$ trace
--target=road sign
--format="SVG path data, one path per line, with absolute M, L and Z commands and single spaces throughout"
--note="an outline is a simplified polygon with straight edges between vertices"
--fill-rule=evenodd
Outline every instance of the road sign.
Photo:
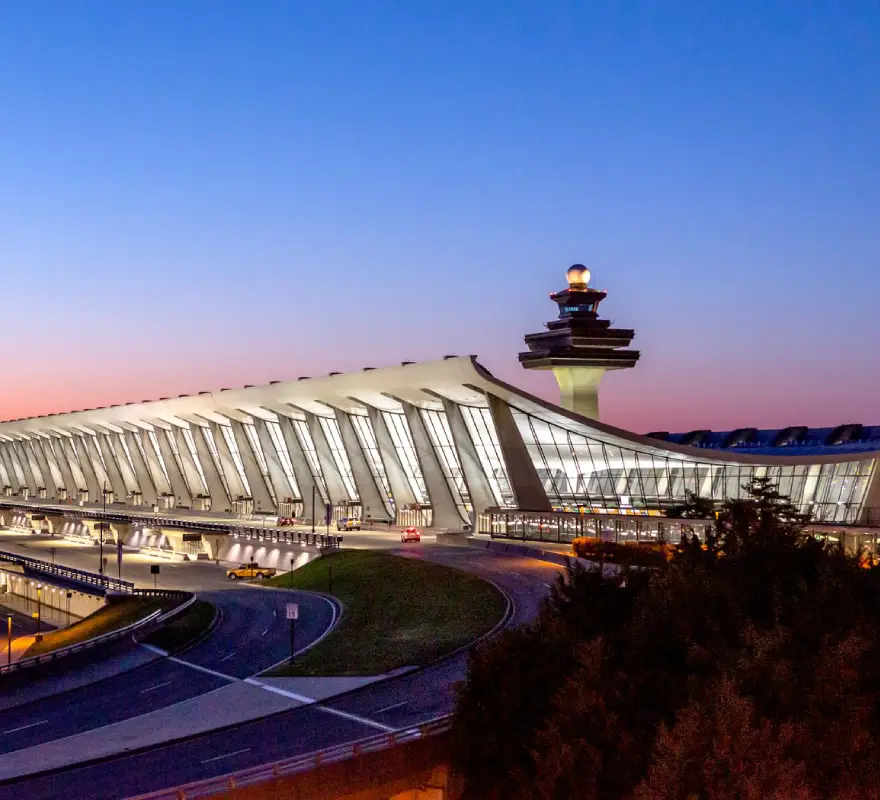
M 286 603 L 286 618 L 289 620 L 298 620 L 298 603 Z
M 152 564 L 154 565 L 150 565 L 150 573 L 154 575 L 156 575 L 160 573 L 160 565 L 156 564 Z
M 332 505 L 328 502 L 325 506 L 325 524 L 328 525 L 332 522 Z

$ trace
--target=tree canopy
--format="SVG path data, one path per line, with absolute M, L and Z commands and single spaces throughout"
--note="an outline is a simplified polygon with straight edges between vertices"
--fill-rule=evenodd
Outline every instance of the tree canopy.
M 461 690 L 454 732 L 454 766 L 466 798 L 635 798 L 639 800 L 685 798 L 851 798 L 880 796 L 878 727 L 880 571 L 837 546 L 803 534 L 805 518 L 767 479 L 749 484 L 746 499 L 725 502 L 705 543 L 686 536 L 669 564 L 656 570 L 627 570 L 612 578 L 574 564 L 556 583 L 535 624 L 506 632 L 472 654 L 467 680 Z

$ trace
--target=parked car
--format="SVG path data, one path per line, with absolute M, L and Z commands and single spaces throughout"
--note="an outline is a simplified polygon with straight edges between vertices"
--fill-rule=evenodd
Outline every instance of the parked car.
M 362 524 L 360 518 L 342 518 L 337 521 L 337 531 L 357 530 L 361 530 Z
M 411 541 L 420 542 L 421 534 L 420 530 L 414 527 L 407 527 L 401 534 L 401 542 L 409 542 Z
M 243 564 L 238 567 L 229 569 L 226 574 L 230 580 L 245 579 L 251 579 L 262 580 L 268 577 L 273 577 L 276 573 L 276 569 L 262 567 L 255 563 Z

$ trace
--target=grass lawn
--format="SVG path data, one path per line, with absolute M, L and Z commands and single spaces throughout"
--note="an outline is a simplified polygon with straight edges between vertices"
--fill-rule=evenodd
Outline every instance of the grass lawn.
M 210 628 L 214 621 L 217 611 L 214 605 L 205 601 L 198 600 L 187 609 L 175 617 L 163 628 L 153 633 L 145 640 L 147 643 L 170 652 L 176 652 L 196 641 Z
M 68 627 L 46 633 L 42 642 L 36 642 L 25 652 L 24 657 L 31 657 L 40 655 L 96 637 L 131 624 L 159 609 L 167 606 L 168 601 L 157 598 L 126 597 L 115 601 Z
M 332 592 L 344 605 L 343 619 L 328 637 L 298 658 L 292 669 L 288 664 L 273 671 L 272 675 L 329 676 L 349 676 L 381 674 L 403 666 L 420 665 L 470 642 L 493 627 L 501 618 L 506 607 L 505 598 L 490 584 L 473 575 L 430 562 L 410 559 L 367 550 L 333 552 L 294 571 L 265 581 L 265 585 L 328 592 L 332 567 Z

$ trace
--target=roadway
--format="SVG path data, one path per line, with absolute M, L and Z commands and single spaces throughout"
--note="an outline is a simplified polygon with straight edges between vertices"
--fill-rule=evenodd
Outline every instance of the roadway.
M 0 753 L 7 753 L 104 726 L 164 708 L 266 670 L 289 656 L 289 629 L 285 619 L 285 604 L 294 601 L 301 605 L 302 619 L 297 628 L 297 647 L 305 647 L 323 634 L 338 616 L 330 601 L 318 595 L 282 590 L 237 585 L 234 590 L 201 593 L 198 597 L 216 604 L 220 614 L 218 623 L 209 636 L 175 658 L 160 658 L 141 667 L 63 694 L 32 702 L 3 711 L 0 723 Z
M 0 797 L 57 798 L 128 797 L 354 741 L 380 732 L 410 726 L 454 710 L 456 684 L 465 678 L 468 654 L 463 652 L 425 669 L 395 677 L 316 704 L 307 705 L 217 732 L 203 734 L 182 742 L 110 759 L 90 766 L 77 767 L 0 786 Z M 513 625 L 532 620 L 561 569 L 555 565 L 462 547 L 426 544 L 401 546 L 399 542 L 390 551 L 410 558 L 424 558 L 461 568 L 495 582 L 514 599 Z

